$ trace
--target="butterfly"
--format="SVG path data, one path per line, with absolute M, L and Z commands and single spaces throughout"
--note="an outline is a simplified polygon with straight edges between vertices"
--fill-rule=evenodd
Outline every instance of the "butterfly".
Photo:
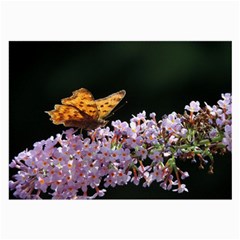
M 92 130 L 98 127 L 103 127 L 109 122 L 105 119 L 125 96 L 126 92 L 125 90 L 121 90 L 106 97 L 95 100 L 91 92 L 85 88 L 81 88 L 71 93 L 74 94 L 70 97 L 62 99 L 61 102 L 63 104 L 56 104 L 53 111 L 46 111 L 50 116 L 53 123 L 57 125 L 62 124 L 67 127 L 74 127 L 88 130 Z

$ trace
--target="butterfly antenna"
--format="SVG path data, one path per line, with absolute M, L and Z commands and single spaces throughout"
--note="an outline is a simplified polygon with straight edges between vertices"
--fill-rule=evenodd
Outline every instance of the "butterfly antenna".
M 115 113 L 116 112 L 126 105 L 128 103 L 126 100 L 124 103 L 117 108 L 115 109 L 114 110 L 111 114 L 106 117 L 106 119 L 112 117 Z

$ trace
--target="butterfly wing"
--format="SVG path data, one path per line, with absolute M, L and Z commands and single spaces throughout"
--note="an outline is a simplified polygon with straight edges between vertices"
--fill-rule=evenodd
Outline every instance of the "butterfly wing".
M 99 115 L 98 109 L 93 96 L 91 93 L 91 92 L 84 88 L 82 88 L 73 92 L 73 95 L 70 97 L 62 99 L 61 102 L 63 105 L 72 106 L 78 109 L 84 116 L 88 115 L 91 118 L 95 120 L 98 119 Z
M 104 118 L 108 116 L 112 111 L 119 103 L 124 97 L 126 93 L 126 91 L 125 90 L 121 90 L 108 96 L 107 97 L 95 100 L 99 114 L 99 118 L 103 119 Z
M 50 115 L 52 122 L 57 125 L 62 124 L 63 124 L 68 127 L 74 127 L 81 128 L 85 128 L 87 120 L 88 120 L 86 115 L 80 113 L 76 108 L 72 106 L 60 105 L 55 105 L 55 106 L 54 110 L 49 111 L 45 111 Z

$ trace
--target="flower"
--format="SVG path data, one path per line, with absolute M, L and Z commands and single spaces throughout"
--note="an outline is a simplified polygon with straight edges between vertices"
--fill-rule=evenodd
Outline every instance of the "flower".
M 230 152 L 232 148 L 232 130 L 230 125 L 226 125 L 224 128 L 224 138 L 223 138 L 222 142 L 226 147 L 227 145 L 227 148 Z
M 158 161 L 156 162 L 163 161 L 162 153 L 161 152 L 156 150 L 156 151 L 153 152 L 149 154 L 149 158 L 153 160 L 154 161 Z
M 161 188 L 180 193 L 188 190 L 182 181 L 189 176 L 188 172 L 180 170 L 175 159 L 186 159 L 196 163 L 199 157 L 200 167 L 209 162 L 206 158 L 218 152 L 223 154 L 226 150 L 231 151 L 232 145 L 231 94 L 222 94 L 222 99 L 218 101 L 218 105 L 211 107 L 205 103 L 206 107 L 201 110 L 199 101 L 194 101 L 184 107 L 192 113 L 195 112 L 194 121 L 174 112 L 157 121 L 155 113 L 151 113 L 148 120 L 145 111 L 136 115 L 127 122 L 117 120 L 112 122 L 113 130 L 108 127 L 95 129 L 88 132 L 88 136 L 84 137 L 72 128 L 66 130 L 61 134 L 34 143 L 32 149 L 20 152 L 11 162 L 9 166 L 18 171 L 9 182 L 9 187 L 16 198 L 31 199 L 42 199 L 43 193 L 54 199 L 91 199 L 104 196 L 109 186 L 114 187 L 132 182 L 136 185 L 141 185 L 148 188 L 153 181 L 159 182 Z M 174 189 L 175 184 L 178 188 Z M 91 193 L 95 189 L 95 193 Z
M 185 109 L 191 112 L 198 112 L 201 108 L 200 109 L 200 105 L 199 101 L 192 101 L 191 100 L 190 105 L 186 105 L 184 109 Z
M 130 138 L 134 138 L 136 139 L 138 135 L 140 129 L 140 125 L 137 125 L 136 122 L 131 122 L 130 124 L 130 128 L 128 129 L 127 134 Z
M 180 118 L 178 118 L 176 113 L 174 111 L 171 115 L 170 113 L 167 118 L 163 119 L 162 123 L 162 127 L 166 129 L 167 131 L 172 132 L 179 132 L 181 129 L 181 122 Z
M 212 128 L 210 132 L 209 131 L 209 136 L 211 139 L 217 136 L 218 134 L 218 130 L 216 128 Z
M 146 159 L 148 155 L 148 151 L 143 147 L 139 147 L 137 151 L 136 150 L 136 155 L 140 157 L 141 161 L 142 160 Z
M 151 174 L 151 178 L 153 182 L 155 179 L 158 183 L 159 182 L 163 180 L 163 173 L 162 169 L 158 166 L 156 166 L 155 165 L 154 170 Z
M 181 172 L 181 179 L 185 179 L 185 178 L 189 177 L 189 173 L 185 171 L 186 172 Z
M 188 189 L 187 189 L 185 184 L 181 184 L 178 188 L 179 189 L 175 189 L 172 191 L 177 191 L 179 193 L 183 193 L 184 191 L 188 192 Z
M 215 117 L 217 115 L 223 114 L 222 113 L 222 109 L 220 109 L 215 105 L 212 107 L 210 106 L 205 102 L 206 107 L 208 111 L 209 111 L 211 115 Z

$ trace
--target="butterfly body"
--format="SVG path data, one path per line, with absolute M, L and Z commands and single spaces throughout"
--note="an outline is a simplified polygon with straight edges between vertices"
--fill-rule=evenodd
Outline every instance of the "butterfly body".
M 104 127 L 108 123 L 105 119 L 112 111 L 124 97 L 126 93 L 125 90 L 122 90 L 112 94 L 104 98 L 99 99 L 95 100 L 91 92 L 84 88 L 81 88 L 75 91 L 74 91 L 72 96 L 61 100 L 61 104 L 56 104 L 54 110 L 48 111 L 47 112 L 51 117 L 52 122 L 57 125 L 62 124 L 67 127 L 74 127 L 88 130 L 97 128 L 98 127 Z

